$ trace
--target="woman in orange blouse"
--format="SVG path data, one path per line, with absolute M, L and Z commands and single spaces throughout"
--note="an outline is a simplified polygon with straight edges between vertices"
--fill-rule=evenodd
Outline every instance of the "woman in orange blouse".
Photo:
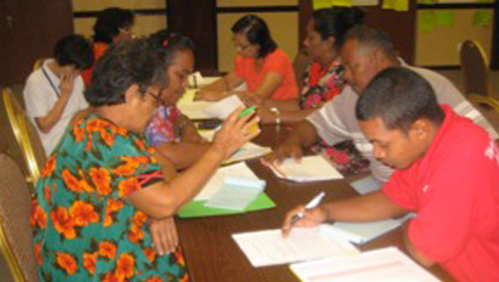
M 277 45 L 271 37 L 267 26 L 263 19 L 253 15 L 247 15 L 237 21 L 232 28 L 234 42 L 238 55 L 235 60 L 235 69 L 224 77 L 207 86 L 202 88 L 196 95 L 197 100 L 217 101 L 230 95 L 237 94 L 244 100 L 250 97 L 255 97 L 263 102 L 267 99 L 280 100 L 296 99 L 298 96 L 298 90 L 291 61 L 287 55 L 281 50 L 277 48 Z M 234 89 L 245 82 L 248 90 L 244 92 L 233 92 Z
M 134 14 L 129 10 L 118 8 L 109 8 L 100 12 L 94 27 L 93 49 L 95 62 L 101 57 L 109 47 L 110 44 L 116 44 L 124 40 L 128 40 L 133 37 L 132 28 L 134 21 Z M 92 67 L 82 72 L 82 77 L 84 81 L 85 85 L 89 85 L 94 68 Z

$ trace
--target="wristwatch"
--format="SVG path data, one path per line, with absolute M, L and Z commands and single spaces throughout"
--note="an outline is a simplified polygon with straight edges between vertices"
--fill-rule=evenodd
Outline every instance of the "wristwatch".
M 275 115 L 275 121 L 277 125 L 281 124 L 280 112 L 278 108 L 276 107 L 272 107 L 271 109 L 270 107 L 270 111 Z

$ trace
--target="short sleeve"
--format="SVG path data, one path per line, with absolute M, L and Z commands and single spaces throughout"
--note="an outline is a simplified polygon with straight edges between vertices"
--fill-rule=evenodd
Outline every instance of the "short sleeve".
M 180 114 L 180 112 L 176 106 L 171 107 L 167 107 L 161 106 L 155 115 L 154 115 L 146 129 L 146 134 L 152 145 L 156 146 L 167 142 L 171 142 L 175 141 L 176 137 L 175 126 L 175 122 Z
M 78 110 L 80 110 L 87 109 L 89 106 L 84 94 L 85 90 L 85 85 L 82 76 L 79 76 L 77 80 L 78 86 L 81 91 L 82 92 L 78 93 L 79 97 L 79 102 L 78 100 L 79 106 Z M 75 92 L 74 94 L 76 94 Z
M 114 153 L 112 164 L 110 167 L 112 175 L 114 175 L 115 189 L 112 194 L 117 197 L 124 197 L 135 191 L 141 190 L 151 185 L 164 180 L 161 171 L 161 165 L 155 161 L 151 155 L 155 151 L 149 145 L 144 138 L 139 135 L 133 135 L 129 136 L 117 136 L 115 140 L 115 144 L 112 149 Z
M 24 88 L 23 93 L 24 98 L 25 102 L 26 110 L 27 115 L 31 118 L 43 117 L 47 115 L 50 110 L 49 106 L 47 102 L 47 96 L 46 98 L 47 93 L 45 93 L 45 87 L 38 82 L 36 78 L 32 75 L 28 79 Z
M 279 73 L 281 76 L 285 77 L 288 70 L 288 68 L 291 64 L 290 60 L 289 59 L 285 53 L 279 50 L 272 52 L 266 59 L 265 66 L 265 71 L 266 73 L 273 72 Z
M 356 101 L 356 97 L 348 97 L 348 93 L 342 93 L 336 98 L 326 103 L 323 107 L 309 115 L 306 119 L 308 121 L 314 126 L 322 140 L 323 140 L 330 145 L 334 145 L 343 141 L 352 139 L 351 133 L 357 130 L 348 127 L 351 124 L 356 124 L 355 116 L 352 112 Z M 357 95 L 352 93 L 351 95 Z
M 477 215 L 477 210 L 481 208 L 480 197 L 490 198 L 488 188 L 493 186 L 491 177 L 494 173 L 491 169 L 495 160 L 489 160 L 484 156 L 485 147 L 475 143 L 473 147 L 468 145 L 466 150 L 461 150 L 446 159 L 444 172 L 438 173 L 440 177 L 431 182 L 434 187 L 428 187 L 429 199 L 410 225 L 408 232 L 411 241 L 415 248 L 427 256 L 438 262 L 444 262 L 458 255 L 464 248 L 476 226 L 473 217 Z

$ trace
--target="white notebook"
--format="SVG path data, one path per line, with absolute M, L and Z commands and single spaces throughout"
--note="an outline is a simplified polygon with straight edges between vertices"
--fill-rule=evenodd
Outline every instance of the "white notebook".
M 366 252 L 357 256 L 345 257 L 332 257 L 309 262 L 298 263 L 290 265 L 290 268 L 301 281 L 308 282 L 413 282 L 433 282 L 440 281 L 399 250 L 393 247 L 387 248 Z
M 255 180 L 260 180 L 254 173 L 244 162 L 234 164 L 219 168 L 217 170 L 215 173 L 205 185 L 199 193 L 195 196 L 194 200 L 197 201 L 204 200 L 208 200 L 224 186 L 224 182 L 227 177 L 240 177 L 247 178 Z
M 301 182 L 318 181 L 338 179 L 342 179 L 344 177 L 323 157 L 319 155 L 315 156 L 306 156 L 302 158 L 300 163 L 296 162 L 293 158 L 288 158 L 280 165 L 275 164 L 270 167 L 277 177 L 293 181 Z
M 233 238 L 254 267 L 258 267 L 288 263 L 323 258 L 329 256 L 349 256 L 358 255 L 359 251 L 351 244 L 340 238 L 331 238 L 323 235 L 318 228 L 293 228 L 288 238 L 284 239 L 280 229 L 267 230 L 252 232 L 233 234 Z
M 223 187 L 204 204 L 206 207 L 219 208 L 242 211 L 264 191 L 266 183 L 264 180 L 230 176 L 225 178 Z
M 351 223 L 353 222 L 336 222 L 333 224 L 325 224 L 321 225 L 321 231 L 328 235 L 339 236 L 353 243 L 358 244 L 363 244 L 372 240 L 398 227 L 406 220 L 412 217 L 414 215 L 410 213 L 405 216 L 401 218 L 397 219 L 391 219 L 373 222 Z

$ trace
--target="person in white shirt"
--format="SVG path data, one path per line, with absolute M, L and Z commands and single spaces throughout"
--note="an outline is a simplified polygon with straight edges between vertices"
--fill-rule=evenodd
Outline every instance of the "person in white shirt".
M 69 35 L 59 40 L 55 47 L 54 54 L 54 58 L 45 60 L 41 68 L 31 73 L 26 82 L 23 95 L 25 100 L 27 114 L 35 124 L 43 145 L 46 155 L 48 155 L 54 150 L 72 117 L 78 111 L 88 108 L 88 104 L 83 96 L 84 84 L 80 74 L 82 70 L 86 69 L 92 66 L 94 60 L 91 45 L 85 38 L 79 35 Z

